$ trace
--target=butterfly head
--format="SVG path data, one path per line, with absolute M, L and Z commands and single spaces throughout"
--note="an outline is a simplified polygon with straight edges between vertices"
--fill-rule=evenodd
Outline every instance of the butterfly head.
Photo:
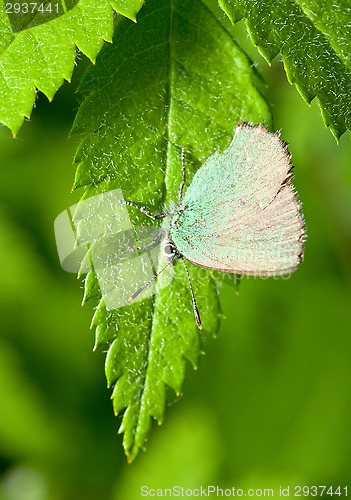
M 168 239 L 165 239 L 163 246 L 163 255 L 164 259 L 168 262 L 172 261 L 181 257 L 181 255 L 172 241 Z

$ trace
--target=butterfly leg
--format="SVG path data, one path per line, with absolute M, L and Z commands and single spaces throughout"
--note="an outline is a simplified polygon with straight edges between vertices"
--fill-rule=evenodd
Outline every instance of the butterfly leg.
M 186 272 L 189 284 L 192 297 L 192 299 L 194 314 L 197 325 L 200 330 L 202 330 L 202 325 L 199 312 L 197 306 L 193 290 L 191 282 L 190 277 L 186 264 L 185 260 L 183 256 L 181 256 Z
M 169 215 L 168 213 L 155 215 L 152 214 L 144 208 L 136 205 L 133 203 L 128 201 L 122 200 L 118 200 L 119 203 L 122 204 L 126 205 L 131 206 L 139 210 L 151 219 L 156 220 L 162 219 Z
M 122 256 L 123 255 L 139 250 L 139 251 L 144 249 L 150 246 L 160 239 L 163 235 L 162 231 L 148 243 L 144 245 L 141 245 L 137 247 L 135 247 L 126 251 L 122 252 Z
M 136 291 L 128 300 L 129 302 L 135 299 L 145 288 L 151 284 L 151 282 L 155 280 L 165 269 L 171 265 L 172 261 L 171 259 L 164 267 L 145 284 Z
M 179 202 L 181 201 L 183 195 L 183 191 L 185 184 L 186 176 L 185 169 L 184 156 L 184 152 L 185 148 L 183 144 L 182 148 L 181 157 L 182 169 L 182 173 L 183 177 L 182 181 L 180 185 L 178 196 Z

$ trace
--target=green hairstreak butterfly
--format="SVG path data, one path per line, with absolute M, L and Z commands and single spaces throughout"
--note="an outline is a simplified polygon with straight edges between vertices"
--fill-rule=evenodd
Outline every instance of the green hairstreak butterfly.
M 154 220 L 170 216 L 169 228 L 163 239 L 163 252 L 167 264 L 160 272 L 177 259 L 182 258 L 188 276 L 197 326 L 202 328 L 186 264 L 184 259 L 198 266 L 214 270 L 247 275 L 268 276 L 284 275 L 293 272 L 302 260 L 305 229 L 301 208 L 292 185 L 292 169 L 291 158 L 286 145 L 277 134 L 272 134 L 263 125 L 251 125 L 244 122 L 238 124 L 232 141 L 227 151 L 213 153 L 196 172 L 190 185 L 183 196 L 185 181 L 184 148 L 182 152 L 183 179 L 179 189 L 178 203 L 171 211 L 155 216 L 143 208 L 126 201 L 121 202 L 139 209 Z M 136 292 L 129 300 L 133 300 L 150 282 Z

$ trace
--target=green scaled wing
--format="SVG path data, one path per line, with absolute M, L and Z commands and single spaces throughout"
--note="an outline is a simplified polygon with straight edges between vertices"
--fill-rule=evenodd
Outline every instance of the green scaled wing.
M 234 138 L 229 148 L 222 153 L 214 153 L 196 173 L 171 224 L 171 237 L 177 248 L 186 259 L 202 267 L 241 274 L 260 275 L 279 275 L 293 272 L 301 261 L 303 250 L 304 224 L 291 182 L 291 170 L 290 157 L 286 148 L 277 135 L 270 133 L 262 126 L 253 126 L 243 123 L 237 126 Z

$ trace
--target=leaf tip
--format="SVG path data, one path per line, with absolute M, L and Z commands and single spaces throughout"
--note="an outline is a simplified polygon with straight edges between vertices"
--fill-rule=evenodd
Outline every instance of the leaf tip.
M 138 12 L 138 10 L 128 10 L 130 9 L 124 10 L 125 9 L 117 11 L 117 12 L 126 18 L 132 21 L 136 24 L 137 22 L 136 16 Z
M 79 164 L 77 167 L 75 176 L 71 190 L 71 193 L 77 189 L 78 188 L 83 186 L 82 182 L 79 175 L 78 170 Z
M 292 81 L 291 83 L 294 83 L 296 88 L 298 92 L 309 107 L 311 107 L 311 103 L 315 95 L 314 93 L 308 90 L 308 89 L 297 83 Z
M 134 445 L 133 449 L 130 451 L 126 449 L 125 448 L 125 452 L 127 459 L 128 464 L 130 464 L 133 462 L 137 455 L 139 450 L 139 447 L 136 447 L 136 445 Z M 141 447 L 142 451 L 145 451 L 146 449 L 145 447 Z
M 339 140 L 343 132 L 339 133 L 339 132 L 334 126 L 325 124 L 327 130 L 329 128 L 330 131 L 336 141 L 337 145 L 339 145 Z

